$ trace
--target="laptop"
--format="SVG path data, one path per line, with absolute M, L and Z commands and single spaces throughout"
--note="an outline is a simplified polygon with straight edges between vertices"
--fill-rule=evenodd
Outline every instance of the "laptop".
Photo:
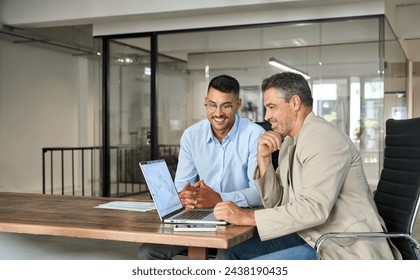
M 154 202 L 161 221 L 168 223 L 182 223 L 209 224 L 224 225 L 228 222 L 216 220 L 212 209 L 198 209 L 188 210 L 184 208 L 178 195 L 178 192 L 172 178 L 168 167 L 164 159 L 157 160 L 153 160 L 138 163 L 142 172 Z

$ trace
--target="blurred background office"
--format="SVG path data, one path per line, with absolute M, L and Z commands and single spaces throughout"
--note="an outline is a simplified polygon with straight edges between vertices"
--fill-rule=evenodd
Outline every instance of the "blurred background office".
M 119 196 L 146 192 L 137 162 L 146 159 L 165 158 L 174 172 L 176 165 L 180 135 L 187 126 L 206 117 L 203 102 L 209 79 L 223 73 L 236 77 L 240 81 L 243 106 L 240 114 L 258 122 L 263 121 L 264 109 L 259 85 L 265 77 L 282 70 L 274 66 L 273 62 L 285 64 L 308 75 L 308 81 L 313 91 L 315 113 L 332 122 L 350 136 L 361 152 L 370 185 L 375 188 L 381 168 L 385 120 L 389 118 L 406 118 L 420 116 L 420 0 L 370 1 L 323 0 L 269 1 L 152 1 L 82 1 L 0 0 L 0 191 L 47 193 L 74 195 Z
M 180 135 L 186 127 L 206 117 L 203 103 L 209 79 L 220 74 L 232 75 L 240 81 L 243 106 L 240 114 L 256 122 L 263 122 L 264 110 L 260 85 L 265 77 L 282 70 L 278 66 L 285 65 L 308 75 L 307 79 L 313 91 L 315 113 L 335 124 L 348 135 L 360 149 L 370 186 L 375 189 L 382 166 L 385 121 L 389 118 L 401 119 L 420 116 L 420 0 L 375 1 L 363 0 L 275 0 L 206 1 L 184 0 L 177 1 L 33 0 L 0 0 L 0 191 L 43 193 L 62 195 L 114 196 L 141 195 L 148 191 L 139 172 L 138 161 L 165 157 L 173 173 L 176 167 Z M 7 244 L 0 258 L 72 259 L 77 258 L 135 258 L 137 245 L 106 241 L 78 240 L 50 237 L 1 234 L 2 244 Z

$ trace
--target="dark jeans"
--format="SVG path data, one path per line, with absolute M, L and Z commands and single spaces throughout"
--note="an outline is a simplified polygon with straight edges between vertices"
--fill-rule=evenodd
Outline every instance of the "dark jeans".
M 278 259 L 285 260 L 312 260 L 316 259 L 316 251 L 311 247 L 297 234 L 290 234 L 285 236 L 265 241 L 261 241 L 258 236 L 252 238 L 227 250 L 226 254 L 228 259 L 237 260 L 259 259 L 274 260 Z

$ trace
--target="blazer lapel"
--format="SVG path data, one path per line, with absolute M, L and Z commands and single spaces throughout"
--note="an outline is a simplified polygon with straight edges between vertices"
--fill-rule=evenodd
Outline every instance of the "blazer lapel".
M 287 180 L 288 185 L 292 190 L 293 188 L 293 167 L 294 157 L 296 146 L 294 143 L 293 145 L 289 146 L 288 149 L 288 167 L 287 176 L 288 182 Z
M 287 165 L 287 168 L 282 168 L 278 171 L 280 171 L 280 175 L 281 181 L 286 191 L 289 187 L 293 187 L 292 176 L 293 172 L 292 174 L 293 161 L 295 150 L 296 145 L 294 144 L 294 140 L 290 137 L 286 137 L 284 140 L 280 154 L 279 163 L 279 167 Z

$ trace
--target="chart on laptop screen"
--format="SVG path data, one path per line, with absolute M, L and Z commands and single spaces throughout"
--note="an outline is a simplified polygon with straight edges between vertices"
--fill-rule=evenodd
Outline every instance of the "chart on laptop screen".
M 178 194 L 173 184 L 172 178 L 167 168 L 166 164 L 162 160 L 162 162 L 154 164 L 149 164 L 143 165 L 143 167 L 148 186 L 161 215 L 164 216 L 170 213 L 176 209 L 180 207 L 180 202 L 178 198 Z

